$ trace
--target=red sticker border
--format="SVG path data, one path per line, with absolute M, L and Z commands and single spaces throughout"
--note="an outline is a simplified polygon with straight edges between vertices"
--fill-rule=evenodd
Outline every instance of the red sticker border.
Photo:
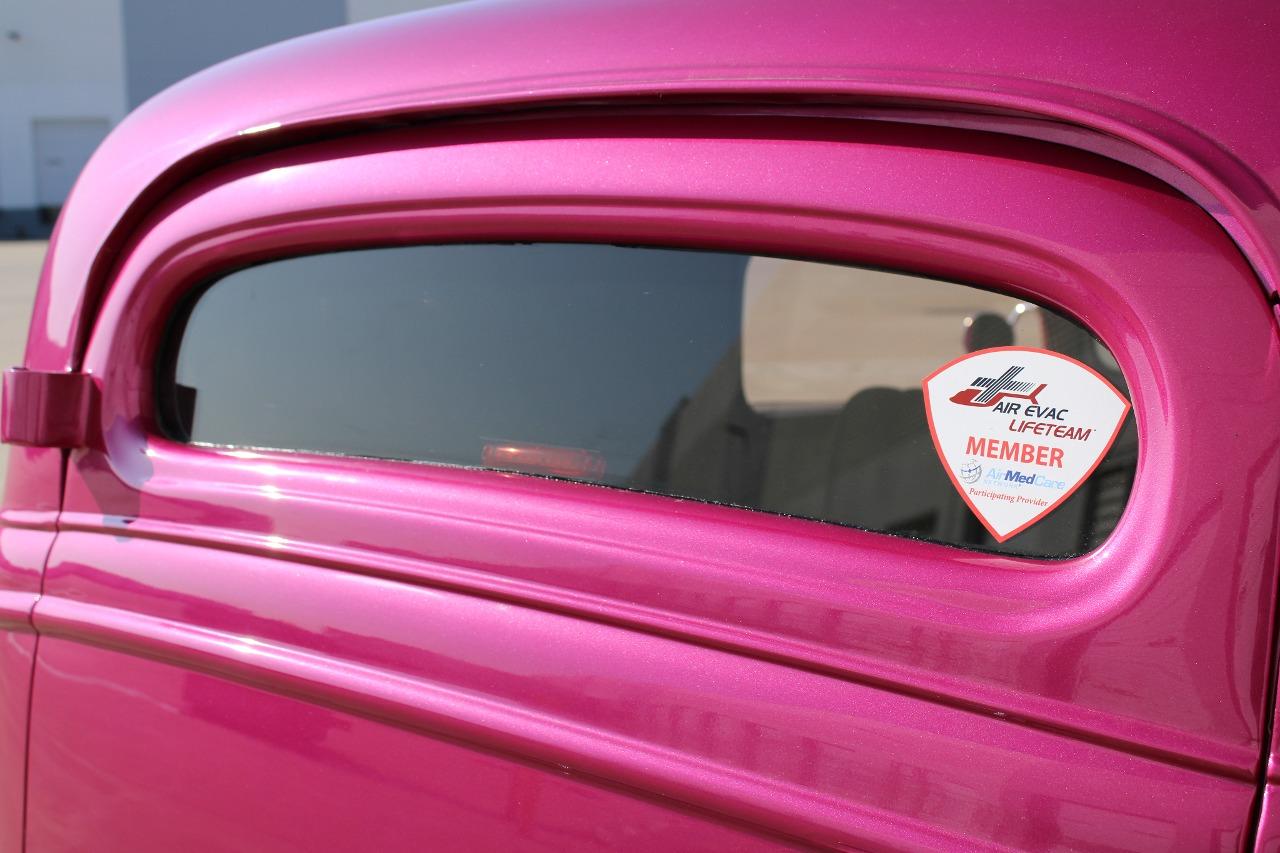
M 1110 450 L 1124 426 L 1132 407 L 1131 403 L 1097 370 L 1069 356 L 1048 350 L 1030 347 L 1009 346 L 990 348 L 967 353 L 948 362 L 935 370 L 922 380 L 922 386 L 927 422 L 938 460 L 958 493 L 986 530 L 1001 544 L 1023 532 L 1055 510 L 1089 479 Z M 1124 411 L 1106 445 L 1088 471 L 1067 491 L 1040 513 L 1003 537 L 993 530 L 983 513 L 979 511 L 949 466 L 940 444 L 932 413 L 928 383 L 939 374 L 962 361 L 980 355 L 995 352 L 1030 352 L 1051 356 L 1071 363 L 1089 372 L 1101 381 L 1124 405 Z

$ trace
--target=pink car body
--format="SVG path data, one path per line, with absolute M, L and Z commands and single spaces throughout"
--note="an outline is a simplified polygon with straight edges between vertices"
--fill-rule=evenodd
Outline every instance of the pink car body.
M 50 243 L 22 370 L 7 377 L 4 434 L 13 442 L 0 526 L 0 848 L 33 851 L 545 849 L 1280 849 L 1273 728 L 1280 460 L 1280 356 L 1274 307 L 1280 284 L 1280 5 L 1257 3 L 1226 11 L 1089 2 L 1046 8 L 907 3 L 554 0 L 539 4 L 476 2 L 309 36 L 211 68 L 146 103 L 111 135 L 81 175 Z M 1128 379 L 1142 452 L 1123 520 L 1100 549 L 1065 561 L 981 553 L 793 518 L 497 472 L 177 444 L 155 429 L 152 399 L 157 349 L 174 308 L 197 281 L 256 260 L 345 247 L 482 240 L 575 240 L 725 249 L 869 264 L 975 283 L 1054 306 L 1082 320 L 1109 346 Z

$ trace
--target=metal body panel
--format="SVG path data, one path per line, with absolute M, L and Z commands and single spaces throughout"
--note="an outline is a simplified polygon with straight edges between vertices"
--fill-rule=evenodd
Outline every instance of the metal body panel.
M 89 445 L 87 427 L 91 419 L 94 386 L 89 377 L 81 373 L 50 372 L 44 373 L 15 368 L 3 373 L 3 410 L 0 414 L 0 441 L 10 444 L 38 447 L 79 447 Z
M 1277 799 L 1277 785 L 1270 781 L 1265 787 L 1260 809 L 1258 826 L 1253 848 L 1260 853 L 1280 853 L 1280 803 Z
M 23 850 L 28 720 L 32 669 L 36 653 L 37 639 L 29 616 L 40 592 L 41 576 L 54 536 L 52 529 L 27 528 L 20 513 L 0 512 L 0 849 Z
M 184 690 L 207 691 L 242 720 L 279 714 L 344 726 L 374 740 L 386 725 L 429 735 L 415 750 L 449 739 L 699 815 L 707 833 L 725 822 L 809 844 L 1044 847 L 1116 840 L 1131 848 L 1232 847 L 1244 842 L 1265 730 L 1280 463 L 1269 425 L 1280 413 L 1274 317 L 1245 260 L 1204 211 L 1138 172 L 1074 150 L 991 135 L 860 122 L 648 115 L 477 123 L 330 141 L 240 162 L 194 181 L 156 210 L 127 249 L 83 360 L 101 387 L 101 448 L 72 451 L 60 530 L 34 625 L 59 639 L 42 647 L 33 706 L 31 825 L 42 850 L 74 849 L 74 838 L 109 835 L 128 810 L 77 812 L 70 837 L 54 833 L 52 812 L 89 799 L 124 756 L 104 732 L 128 733 L 161 695 L 171 704 L 164 735 L 190 749 L 145 795 L 198 821 L 173 778 L 218 760 L 223 744 L 185 718 Z M 514 475 L 298 454 L 199 449 L 156 437 L 152 404 L 153 361 L 167 319 L 180 298 L 219 269 L 286 254 L 378 243 L 467 240 L 593 240 L 729 248 L 885 265 L 1007 289 L 1082 319 L 1111 348 L 1130 382 L 1142 449 L 1131 503 L 1109 542 L 1086 557 L 1052 562 L 984 554 L 783 517 Z M 307 785 L 358 789 L 367 772 L 336 758 L 308 768 Z M 71 752 L 92 772 L 68 773 L 53 765 Z M 610 805 L 597 819 L 625 821 L 628 807 Z M 123 663 L 117 653 L 162 660 L 164 666 Z M 241 684 L 305 700 L 291 706 Z M 83 732 L 86 706 L 103 733 Z
M 1252 797 L 1251 784 L 1204 774 L 743 655 L 536 609 L 339 570 L 298 567 L 273 559 L 142 540 L 75 532 L 58 538 L 48 583 L 59 592 L 37 608 L 42 641 L 32 737 L 31 850 L 82 850 L 86 839 L 112 838 L 108 850 L 196 849 L 412 850 L 439 836 L 445 848 L 530 849 L 566 822 L 595 827 L 601 838 L 586 849 L 725 849 L 724 821 L 771 831 L 748 848 L 772 839 L 855 849 L 1079 848 L 1102 842 L 1119 849 L 1235 849 L 1243 839 L 1240 818 Z M 649 822 L 674 824 L 666 835 L 645 831 Z M 581 801 L 555 808 L 570 787 Z
M 117 851 L 518 850 L 573 850 L 666 849 L 760 851 L 793 847 L 785 838 L 761 836 L 730 824 L 595 784 L 564 768 L 511 761 L 506 756 L 448 740 L 423 737 L 408 720 L 372 721 L 337 708 L 266 692 L 226 680 L 227 670 L 214 666 L 214 676 L 52 638 L 43 638 L 36 696 L 59 712 L 35 718 L 32 788 L 34 797 L 28 849 Z M 135 690 L 131 693 L 100 677 L 105 670 Z M 364 673 L 377 683 L 387 674 L 370 670 Z M 107 729 L 100 725 L 103 715 L 115 723 Z M 41 736 L 49 728 L 59 733 L 55 739 Z
M 40 596 L 46 560 L 55 538 L 64 474 L 63 450 L 53 448 L 22 446 L 3 446 L 0 451 L 9 454 L 0 510 L 0 850 L 23 850 L 26 800 L 27 744 L 32 677 L 38 639 L 31 621 L 31 612 Z

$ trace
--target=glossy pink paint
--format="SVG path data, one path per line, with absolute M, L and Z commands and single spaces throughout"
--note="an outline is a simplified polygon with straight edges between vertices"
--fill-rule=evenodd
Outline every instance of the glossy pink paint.
M 133 655 L 123 655 L 54 638 L 43 638 L 37 692 L 42 701 L 66 709 L 60 718 L 35 718 L 32 787 L 40 803 L 32 810 L 28 846 L 31 850 L 157 851 L 482 850 L 777 850 L 796 846 L 783 837 L 764 837 L 728 822 L 632 795 L 570 769 L 535 765 L 347 713 L 340 709 L 282 694 L 278 677 L 269 681 L 270 692 Z M 360 690 L 378 686 L 403 695 L 404 680 L 370 669 Z M 241 645 L 276 665 L 293 654 L 226 636 L 226 646 Z M 70 789 L 82 796 L 54 803 L 48 797 Z M 120 689 L 133 684 L 134 696 Z
M 42 572 L 54 537 L 52 530 L 28 525 L 20 513 L 0 511 L 0 849 L 22 850 L 25 800 L 29 689 L 36 650 L 36 638 L 29 614 L 39 596 Z
M 3 399 L 0 411 L 0 441 L 14 445 L 67 448 L 82 447 L 89 443 L 88 426 L 92 417 L 91 411 L 95 386 L 87 375 L 79 373 L 29 371 L 21 368 L 13 368 L 3 373 Z
M 1080 846 L 1106 838 L 1132 848 L 1242 844 L 1262 745 L 1276 546 L 1272 524 L 1279 484 L 1275 440 L 1252 426 L 1280 414 L 1276 340 L 1270 312 L 1241 255 L 1203 212 L 1140 174 L 1089 155 L 998 136 L 835 120 L 646 115 L 564 116 L 388 133 L 298 148 L 208 173 L 154 212 L 126 253 L 83 360 L 102 387 L 102 446 L 72 454 L 60 534 L 34 624 L 60 638 L 57 669 L 38 669 L 34 706 L 32 825 L 51 824 L 58 804 L 93 799 L 86 777 L 49 768 L 83 727 L 79 710 L 92 700 L 59 672 L 107 667 L 121 653 L 164 661 L 127 687 L 145 697 L 172 692 L 197 671 L 221 677 L 209 690 L 253 716 L 264 688 L 331 711 L 455 741 L 685 807 L 773 836 L 810 844 Z M 1086 557 L 1058 563 L 979 554 L 797 520 L 511 475 L 303 455 L 193 449 L 156 437 L 151 422 L 151 367 L 164 320 L 189 287 L 230 263 L 325 247 L 382 242 L 396 240 L 574 238 L 731 247 L 882 263 L 1006 287 L 1083 318 L 1110 345 L 1129 377 L 1144 449 L 1131 506 L 1108 544 Z M 110 813 L 58 814 L 69 838 L 115 829 Z M 124 761 L 114 750 L 78 741 L 75 751 L 99 778 Z M 1216 488 L 1223 452 L 1251 473 L 1251 490 Z M 1246 399 L 1222 395 L 1209 364 L 1241 366 Z M 354 771 L 331 763 L 326 784 L 355 784 Z M 617 169 L 565 172 L 563 163 L 616 164 Z M 372 821 L 388 819 L 372 800 L 359 805 Z M 43 849 L 73 849 L 50 830 Z
M 1269 784 L 1265 792 L 1260 811 L 1259 822 L 1254 849 L 1262 853 L 1280 853 L 1280 805 L 1276 800 L 1276 789 L 1274 785 Z
M 55 371 L 83 365 L 103 397 L 93 440 L 67 457 L 53 449 L 15 448 L 0 529 L 0 605 L 15 646 L 0 675 L 0 761 L 19 750 L 35 625 L 41 638 L 31 703 L 29 849 L 285 849 L 551 847 L 630 849 L 782 846 L 1220 849 L 1244 846 L 1266 746 L 1280 467 L 1272 425 L 1280 411 L 1275 319 L 1263 293 L 1276 287 L 1279 162 L 1271 97 L 1280 78 L 1273 7 L 1245 16 L 1100 5 L 1062 10 L 848 7 L 844 3 L 605 4 L 561 1 L 526 10 L 489 2 L 302 39 L 208 71 L 150 102 L 114 133 L 83 175 L 52 242 L 25 365 Z M 1112 539 L 1089 556 L 1054 562 L 981 554 L 787 518 L 514 475 L 295 454 L 189 448 L 159 437 L 152 418 L 152 366 L 167 318 L 193 286 L 227 267 L 285 254 L 383 242 L 572 239 L 726 248 L 877 264 L 984 284 L 1054 306 L 1090 325 L 1115 353 L 1131 385 L 1142 450 L 1132 501 Z M 1207 75 L 1202 52 L 1226 43 L 1237 52 Z M 391 132 L 378 121 L 455 117 Z M 1039 137 L 1106 153 L 1111 159 L 1013 136 Z M 1189 199 L 1117 159 L 1174 183 Z
M 404 835 L 399 844 L 375 849 L 418 849 L 425 827 L 454 814 L 455 833 L 478 834 L 490 828 L 457 802 L 485 803 L 493 811 L 511 795 L 501 786 L 485 797 L 463 771 L 489 754 L 545 769 L 528 775 L 528 796 L 555 800 L 555 774 L 587 786 L 622 789 L 645 802 L 678 804 L 719 820 L 673 820 L 685 835 L 675 849 L 723 849 L 723 820 L 812 844 L 860 849 L 953 849 L 968 844 L 1077 848 L 1102 839 L 1117 848 L 1215 848 L 1241 840 L 1238 811 L 1248 799 L 1247 785 L 1139 757 L 752 657 L 565 615 L 351 572 L 299 571 L 278 559 L 224 552 L 213 562 L 204 548 L 80 532 L 60 535 L 48 582 L 59 591 L 37 608 L 42 641 L 32 738 L 33 850 L 81 850 L 84 839 L 121 836 L 137 840 L 119 849 L 160 850 L 228 823 L 247 838 L 286 839 L 301 850 L 358 848 L 366 825 Z M 632 833 L 630 812 L 607 804 L 594 813 L 594 823 L 623 849 L 655 849 L 655 839 Z M 526 844 L 565 818 L 538 808 L 524 829 L 507 820 L 491 850 Z M 300 832 L 291 827 L 306 820 L 308 797 L 341 803 L 343 833 L 333 835 L 325 818 Z M 275 764 L 267 779 L 295 778 L 290 796 L 252 803 L 263 774 L 230 770 Z M 442 740 L 484 747 L 470 757 L 432 755 L 447 749 Z M 207 723 L 258 735 L 224 752 L 227 736 Z M 149 812 L 176 816 L 139 826 L 135 802 Z M 219 836 L 189 849 L 238 849 Z M 249 688 L 294 697 L 288 705 Z

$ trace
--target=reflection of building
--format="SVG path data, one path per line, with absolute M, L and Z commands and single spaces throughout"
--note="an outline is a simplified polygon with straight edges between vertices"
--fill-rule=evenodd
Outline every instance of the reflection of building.
M 735 345 L 726 352 L 694 394 L 680 402 L 664 423 L 657 441 L 632 474 L 632 482 L 643 488 L 652 488 L 684 496 L 748 506 L 759 504 L 763 477 L 764 452 L 769 439 L 770 421 L 747 406 L 742 392 L 740 347 Z
M 209 65 L 261 46 L 309 32 L 390 14 L 444 4 L 450 0 L 223 0 L 216 2 L 175 2 L 171 0 L 8 0 L 0 6 L 0 155 L 0 237 L 44 235 L 85 162 L 104 136 L 127 112 L 163 88 Z
M 841 522 L 869 528 L 965 540 L 966 511 L 939 464 L 926 427 L 922 392 L 884 387 L 866 388 L 834 410 L 758 412 L 748 405 L 742 392 L 740 347 L 733 346 L 701 387 L 670 414 L 658 441 L 633 473 L 635 486 L 692 497 Z
M 1057 510 L 1003 547 L 997 545 L 961 500 L 937 457 L 928 428 L 920 379 L 966 350 L 966 319 L 975 311 L 994 311 L 1017 320 L 1019 343 L 1052 349 L 1091 365 L 1123 390 L 1123 380 L 1109 355 L 1081 327 L 1048 311 L 1037 310 L 1012 298 L 931 280 L 835 266 L 769 260 L 772 292 L 764 294 L 748 268 L 742 339 L 729 348 L 699 387 L 670 412 L 657 439 L 624 485 L 874 529 L 1005 550 L 1064 555 L 1088 550 L 1112 531 L 1127 500 L 1136 461 L 1136 434 L 1132 418 L 1093 476 Z

